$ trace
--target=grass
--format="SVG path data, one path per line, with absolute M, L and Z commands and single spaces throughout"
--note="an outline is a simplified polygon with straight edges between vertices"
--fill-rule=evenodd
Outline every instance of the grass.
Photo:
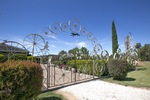
M 67 100 L 61 95 L 50 92 L 44 92 L 46 93 L 42 93 L 38 96 L 38 100 Z
M 124 80 L 120 81 L 116 80 L 113 80 L 113 78 L 104 78 L 103 80 L 108 82 L 115 83 L 127 86 L 129 86 L 142 87 L 149 88 L 150 90 L 150 62 L 140 62 L 138 68 L 137 66 L 135 71 L 133 71 L 129 72 L 127 76 Z

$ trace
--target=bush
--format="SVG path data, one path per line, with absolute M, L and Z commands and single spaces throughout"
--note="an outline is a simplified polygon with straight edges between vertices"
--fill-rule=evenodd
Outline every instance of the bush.
M 76 66 L 77 70 L 81 72 L 82 73 L 93 74 L 93 60 L 76 60 Z M 104 73 L 101 73 L 101 70 L 100 72 L 101 68 L 105 68 L 103 67 L 105 63 L 106 62 L 101 60 L 97 60 L 95 61 L 94 70 L 94 75 L 99 76 L 100 76 Z M 67 62 L 67 65 L 71 68 L 73 68 L 74 64 L 75 66 L 75 61 L 73 60 L 71 60 Z
M 7 54 L 3 55 L 5 54 L 0 54 L 0 62 L 4 62 L 8 60 L 26 60 L 27 59 L 25 54 L 14 54 L 10 56 L 8 55 L 10 54 Z
M 105 67 L 104 68 L 104 74 L 103 72 L 102 76 L 106 76 L 109 75 L 107 63 L 104 63 Z
M 41 91 L 43 76 L 43 72 L 41 66 L 39 64 L 27 61 L 8 61 L 4 63 L 0 63 L 0 100 L 33 100 Z
M 129 70 L 128 66 L 129 68 L 129 66 L 127 62 L 128 61 L 123 60 L 113 59 L 109 61 L 108 62 L 108 69 L 109 73 L 113 78 L 114 79 L 120 80 L 125 79 L 126 75 L 127 77 L 127 73 Z
M 32 61 L 33 58 L 33 62 L 36 62 L 36 57 L 30 56 L 28 56 L 27 59 L 28 61 Z
M 0 62 L 5 62 L 7 59 L 6 60 L 4 54 L 0 54 Z

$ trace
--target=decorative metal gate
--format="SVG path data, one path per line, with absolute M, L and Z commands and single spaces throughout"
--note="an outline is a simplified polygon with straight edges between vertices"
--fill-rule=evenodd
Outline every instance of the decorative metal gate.
M 98 42 L 91 32 L 89 32 L 86 28 L 81 26 L 79 21 L 76 19 L 72 19 L 67 22 L 57 23 L 57 22 L 52 24 L 47 28 L 42 29 L 41 35 L 42 34 L 43 34 L 48 37 L 50 35 L 54 35 L 60 32 L 70 32 L 72 37 L 76 36 L 80 36 L 81 35 L 87 37 L 88 40 L 92 42 L 91 43 L 93 46 L 93 50 L 90 55 L 90 57 L 87 61 L 87 62 L 76 66 L 79 66 L 75 69 L 74 70 L 71 66 L 63 65 L 58 65 L 54 64 L 51 62 L 52 56 L 48 56 L 48 62 L 45 64 L 41 64 L 44 74 L 43 86 L 43 90 L 45 90 L 63 86 L 72 84 L 85 81 L 86 80 L 90 80 L 95 78 L 95 75 L 101 76 L 100 75 L 104 72 L 105 68 L 105 64 L 101 64 L 97 61 L 100 60 L 104 60 L 107 62 L 109 58 L 109 55 L 107 51 L 102 49 L 102 47 Z M 98 73 L 100 74 L 97 74 Z

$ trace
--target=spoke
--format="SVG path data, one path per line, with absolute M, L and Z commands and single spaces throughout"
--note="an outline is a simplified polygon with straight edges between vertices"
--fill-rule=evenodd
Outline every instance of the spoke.
M 31 48 L 33 45 L 32 45 L 28 47 L 27 50 Z
M 37 44 L 36 47 L 39 48 L 40 51 L 41 49 Z M 42 47 L 42 49 L 43 49 L 43 48 Z
M 44 44 L 37 43 L 36 45 L 38 45 L 44 47 L 46 45 Z
M 15 45 L 14 52 L 18 47 L 19 43 L 18 42 L 16 47 Z
M 41 40 L 41 39 L 40 37 L 37 41 L 37 42 Z M 43 41 L 43 40 L 42 39 L 42 41 Z
M 32 40 L 29 42 L 35 42 L 28 36 L 26 37 L 30 40 Z
M 33 42 L 31 41 L 25 40 L 23 41 L 28 42 L 33 44 Z
M 24 44 L 27 45 L 34 45 L 32 44 Z

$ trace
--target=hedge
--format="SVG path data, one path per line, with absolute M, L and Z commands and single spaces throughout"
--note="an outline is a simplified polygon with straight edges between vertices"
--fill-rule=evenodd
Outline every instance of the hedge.
M 0 54 L 0 62 L 4 62 L 8 60 L 26 60 L 27 58 L 25 54 L 14 54 L 10 56 L 8 55 L 10 54 L 4 55 L 5 54 Z
M 77 61 L 73 60 L 71 60 L 67 62 L 67 66 L 71 67 L 69 68 L 76 67 L 76 69 L 82 73 L 84 73 L 93 74 L 93 67 L 94 67 L 94 75 L 101 76 L 104 72 L 102 69 L 107 66 L 105 66 L 105 61 L 100 60 L 96 60 L 94 64 L 94 66 L 93 65 L 93 60 L 75 60 Z M 76 65 L 75 63 L 76 61 Z
M 27 61 L 8 61 L 4 63 L 0 63 L 0 100 L 33 100 L 41 91 L 43 76 L 43 72 L 41 66 L 39 64 Z

